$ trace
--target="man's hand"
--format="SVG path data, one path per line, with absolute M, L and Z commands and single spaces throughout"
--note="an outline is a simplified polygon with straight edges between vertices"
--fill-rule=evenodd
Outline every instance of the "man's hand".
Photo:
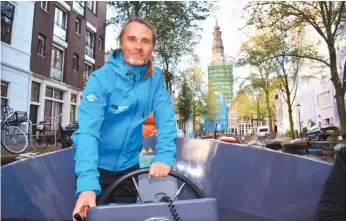
M 149 180 L 152 177 L 157 177 L 168 176 L 169 173 L 172 167 L 164 163 L 160 162 L 155 162 L 151 164 L 150 169 L 148 175 Z
M 96 206 L 96 196 L 95 191 L 91 190 L 87 190 L 89 191 L 85 191 L 81 192 L 76 203 L 74 210 L 72 215 L 73 221 L 76 221 L 73 216 L 77 213 L 83 218 L 85 219 L 87 214 L 87 209 L 90 207 Z

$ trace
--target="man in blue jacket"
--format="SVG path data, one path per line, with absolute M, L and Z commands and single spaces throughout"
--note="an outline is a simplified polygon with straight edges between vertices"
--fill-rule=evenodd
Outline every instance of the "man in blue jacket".
M 111 53 L 107 62 L 104 66 L 91 74 L 84 90 L 82 100 L 78 108 L 79 128 L 73 135 L 76 150 L 75 159 L 75 171 L 77 176 L 76 191 L 78 198 L 73 213 L 86 217 L 86 209 L 96 205 L 96 200 L 105 189 L 122 175 L 138 168 L 140 151 L 142 147 L 142 124 L 147 118 L 150 112 L 153 111 L 158 131 L 157 136 L 156 155 L 151 164 L 148 177 L 156 177 L 167 176 L 173 166 L 176 152 L 175 139 L 177 135 L 176 122 L 170 95 L 166 89 L 161 70 L 154 66 L 152 56 L 154 49 L 156 37 L 153 27 L 145 20 L 138 18 L 132 18 L 124 26 L 119 36 L 120 48 Z M 124 185 L 120 191 L 109 198 L 107 202 L 119 202 L 132 203 L 136 202 L 137 194 L 134 184 L 130 182 Z

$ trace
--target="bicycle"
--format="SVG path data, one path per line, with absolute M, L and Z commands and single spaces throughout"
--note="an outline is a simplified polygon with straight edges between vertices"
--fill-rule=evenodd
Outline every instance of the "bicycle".
M 59 141 L 59 139 L 62 144 L 62 148 L 64 149 L 70 147 L 72 144 L 69 139 L 68 132 L 66 132 L 63 128 L 59 119 L 59 117 L 63 115 L 61 114 L 58 115 L 54 117 L 48 118 L 46 119 L 49 121 L 42 121 L 37 125 L 36 134 L 36 143 L 33 144 L 38 148 L 45 148 L 50 144 L 54 144 L 55 142 L 55 135 L 58 142 Z M 56 127 L 58 124 L 58 130 L 54 133 L 51 128 L 49 130 L 48 127 Z
M 28 147 L 28 137 L 26 133 L 23 129 L 19 127 L 22 123 L 28 120 L 27 116 L 27 112 L 21 111 L 17 111 L 13 112 L 13 109 L 8 106 L 6 103 L 3 107 L 3 117 L 1 121 L 1 146 L 10 153 L 17 154 L 23 153 Z

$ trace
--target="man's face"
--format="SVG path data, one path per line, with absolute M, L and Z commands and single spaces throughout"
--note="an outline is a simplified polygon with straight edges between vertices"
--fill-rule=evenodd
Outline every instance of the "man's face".
M 153 51 L 153 38 L 152 40 L 153 35 L 152 31 L 145 25 L 138 22 L 132 22 L 127 25 L 124 31 L 121 41 L 121 48 L 124 54 L 125 64 L 132 65 L 142 65 L 147 64 Z

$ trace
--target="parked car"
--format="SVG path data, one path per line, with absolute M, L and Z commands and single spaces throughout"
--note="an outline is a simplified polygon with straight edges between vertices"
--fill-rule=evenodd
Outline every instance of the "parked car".
M 310 128 L 305 135 L 307 139 L 312 140 L 312 139 L 319 140 L 326 140 L 331 134 L 335 132 L 339 132 L 339 129 L 335 126 L 331 124 L 321 124 L 319 125 L 315 125 Z
M 257 129 L 257 136 L 260 137 L 267 137 L 269 134 L 269 127 L 267 126 L 259 126 Z

